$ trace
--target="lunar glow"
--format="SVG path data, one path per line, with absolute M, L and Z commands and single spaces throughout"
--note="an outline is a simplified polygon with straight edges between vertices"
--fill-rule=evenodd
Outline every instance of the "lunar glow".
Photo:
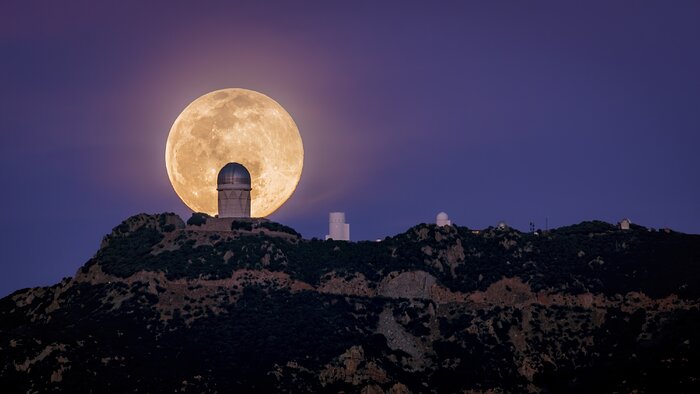
M 302 141 L 297 127 L 291 116 L 275 101 L 263 94 L 245 89 L 232 88 L 215 91 L 201 96 L 187 106 L 174 122 L 167 140 L 165 158 L 168 176 L 177 194 L 191 210 L 212 215 L 218 213 L 216 183 L 219 170 L 228 162 L 238 162 L 249 170 L 252 180 L 251 203 L 251 217 L 263 217 L 269 215 L 279 208 L 293 193 L 300 179 L 304 155 Z

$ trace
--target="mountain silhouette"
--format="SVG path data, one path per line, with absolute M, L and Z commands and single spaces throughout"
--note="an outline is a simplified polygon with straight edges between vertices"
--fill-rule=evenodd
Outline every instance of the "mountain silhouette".
M 538 233 L 524 233 L 508 227 L 475 230 L 460 226 L 421 224 L 379 242 L 351 242 L 304 239 L 292 228 L 262 219 L 234 221 L 194 214 L 187 224 L 175 214 L 133 215 L 105 236 L 98 251 L 76 274 L 52 286 L 20 290 L 0 300 L 0 386 L 3 392 L 337 392 L 356 393 L 511 392 L 698 392 L 700 388 L 700 236 L 634 226 L 626 231 L 598 220 Z

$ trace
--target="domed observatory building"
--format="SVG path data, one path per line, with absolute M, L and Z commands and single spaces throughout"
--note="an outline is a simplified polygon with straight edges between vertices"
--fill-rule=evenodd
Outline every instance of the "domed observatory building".
M 251 177 L 249 171 L 241 164 L 232 162 L 225 165 L 220 171 L 217 178 L 218 204 L 218 218 L 251 218 Z
M 440 212 L 436 217 L 436 226 L 441 227 L 452 224 L 448 217 L 448 215 L 444 212 Z

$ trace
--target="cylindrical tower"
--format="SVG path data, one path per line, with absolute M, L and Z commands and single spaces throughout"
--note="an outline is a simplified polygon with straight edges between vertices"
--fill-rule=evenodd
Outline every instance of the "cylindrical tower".
M 241 164 L 232 162 L 225 165 L 220 171 L 217 178 L 218 204 L 218 216 L 221 218 L 250 218 L 251 214 L 251 199 L 250 195 L 251 187 L 251 177 L 249 171 Z
M 331 212 L 329 216 L 329 233 L 325 239 L 341 240 L 350 241 L 350 235 L 349 224 L 345 223 L 345 212 Z

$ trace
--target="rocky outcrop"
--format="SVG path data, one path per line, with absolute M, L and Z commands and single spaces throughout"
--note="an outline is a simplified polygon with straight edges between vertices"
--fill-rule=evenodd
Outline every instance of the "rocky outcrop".
M 360 273 L 355 274 L 349 278 L 345 277 L 339 277 L 333 273 L 325 274 L 321 279 L 320 284 L 317 288 L 317 291 L 329 294 L 335 294 L 351 296 L 370 297 L 375 296 L 377 293 L 374 287 L 371 287 L 372 284 Z
M 327 386 L 332 383 L 340 381 L 354 385 L 383 384 L 389 381 L 387 373 L 372 360 L 367 360 L 362 346 L 353 346 L 340 356 L 332 363 L 320 372 L 319 376 L 322 386 Z
M 430 365 L 429 357 L 430 355 L 430 347 L 425 345 L 422 341 L 405 330 L 402 325 L 398 323 L 394 317 L 392 309 L 386 308 L 379 316 L 379 321 L 377 327 L 377 332 L 381 334 L 386 338 L 388 347 L 394 350 L 399 350 L 404 352 L 411 356 L 405 361 L 405 366 L 410 368 L 411 371 L 419 371 L 423 370 Z
M 384 296 L 394 298 L 421 298 L 426 299 L 431 297 L 431 289 L 436 285 L 436 281 L 435 277 L 423 271 L 401 272 L 394 271 L 390 273 L 384 278 L 379 286 L 378 294 Z

